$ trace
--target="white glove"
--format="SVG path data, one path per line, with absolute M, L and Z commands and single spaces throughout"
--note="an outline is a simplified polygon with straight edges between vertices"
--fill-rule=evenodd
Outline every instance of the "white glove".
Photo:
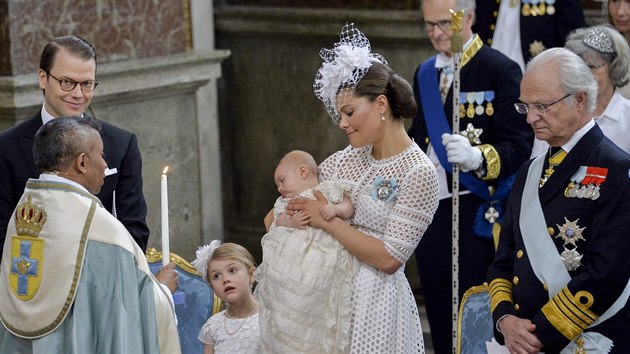
M 478 169 L 481 165 L 483 161 L 482 153 L 480 149 L 472 146 L 468 138 L 458 134 L 448 134 L 446 133 L 442 135 L 442 143 L 446 149 L 447 156 L 449 163 L 458 164 L 463 172 L 466 172 Z

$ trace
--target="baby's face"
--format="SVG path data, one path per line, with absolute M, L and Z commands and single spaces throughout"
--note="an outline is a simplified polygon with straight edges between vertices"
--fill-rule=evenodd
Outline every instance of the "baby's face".
M 305 178 L 300 177 L 300 166 L 285 161 L 280 163 L 277 167 L 274 174 L 274 178 L 278 191 L 283 198 L 293 198 L 308 187 L 305 186 Z

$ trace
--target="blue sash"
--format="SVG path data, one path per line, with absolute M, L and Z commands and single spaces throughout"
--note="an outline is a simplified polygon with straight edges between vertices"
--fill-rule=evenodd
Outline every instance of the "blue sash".
M 433 148 L 442 166 L 448 174 L 452 174 L 452 164 L 448 161 L 445 147 L 440 143 L 442 134 L 447 133 L 451 134 L 452 130 L 449 125 L 446 117 L 439 90 L 439 80 L 435 66 L 436 56 L 422 63 L 416 77 L 419 87 L 420 97 L 429 138 Z M 478 236 L 492 238 L 492 224 L 485 219 L 485 213 L 491 205 L 499 212 L 498 222 L 502 221 L 503 214 L 500 201 L 505 200 L 509 195 L 515 174 L 499 180 L 495 193 L 491 196 L 486 182 L 478 179 L 471 172 L 460 172 L 460 182 L 471 192 L 486 201 L 477 209 L 473 230 Z

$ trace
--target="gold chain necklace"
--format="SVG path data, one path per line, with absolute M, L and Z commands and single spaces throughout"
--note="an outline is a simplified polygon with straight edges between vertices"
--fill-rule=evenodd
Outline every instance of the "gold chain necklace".
M 255 311 L 257 309 L 258 305 L 256 302 L 250 313 L 243 320 L 235 331 L 230 333 L 228 330 L 227 323 L 228 318 L 227 316 L 229 308 L 226 310 L 226 314 L 224 317 L 224 328 L 226 333 L 230 336 L 231 336 L 237 333 L 244 325 L 252 315 Z

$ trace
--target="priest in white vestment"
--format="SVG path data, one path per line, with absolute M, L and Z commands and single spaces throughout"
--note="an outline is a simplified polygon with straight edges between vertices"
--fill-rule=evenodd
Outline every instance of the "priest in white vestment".
M 103 158 L 103 145 L 99 133 L 98 122 L 90 118 L 67 117 L 54 119 L 42 127 L 36 135 L 33 150 L 36 164 L 41 173 L 39 178 L 29 180 L 8 226 L 0 270 L 0 353 L 180 353 L 180 348 L 171 291 L 151 274 L 145 255 L 123 225 L 105 209 L 94 195 L 100 190 L 107 165 Z

